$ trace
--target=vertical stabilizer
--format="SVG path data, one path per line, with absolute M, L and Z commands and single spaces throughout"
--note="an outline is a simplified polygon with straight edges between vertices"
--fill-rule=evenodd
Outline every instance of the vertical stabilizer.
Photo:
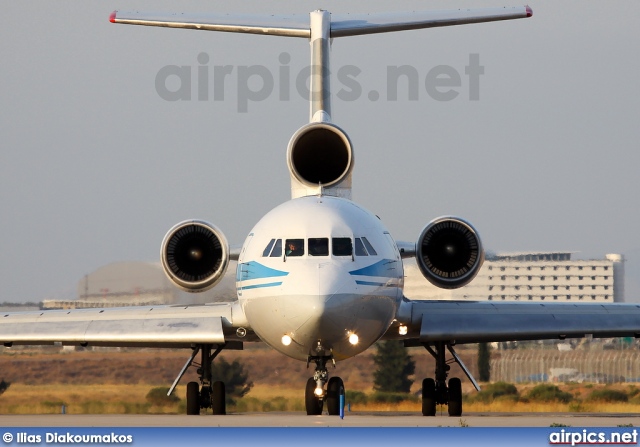
M 330 46 L 331 14 L 327 11 L 317 10 L 310 13 L 310 49 L 311 54 L 310 67 L 311 71 L 310 82 L 310 122 L 331 122 L 330 97 Z

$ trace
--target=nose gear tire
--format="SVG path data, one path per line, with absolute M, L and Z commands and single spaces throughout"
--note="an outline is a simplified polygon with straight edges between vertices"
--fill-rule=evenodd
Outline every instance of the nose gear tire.
M 317 398 L 314 392 L 316 387 L 316 383 L 313 378 L 309 378 L 306 385 L 305 392 L 305 404 L 307 415 L 318 415 L 322 414 L 323 403 L 322 399 Z

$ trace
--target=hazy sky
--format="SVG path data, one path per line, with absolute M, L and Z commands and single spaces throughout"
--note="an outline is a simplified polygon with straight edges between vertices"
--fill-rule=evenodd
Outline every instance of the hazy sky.
M 262 214 L 291 197 L 285 155 L 289 137 L 308 120 L 308 101 L 296 93 L 295 77 L 309 62 L 308 42 L 302 39 L 117 25 L 108 22 L 111 10 L 306 13 L 319 7 L 336 13 L 520 5 L 519 1 L 257 1 L 0 1 L 0 302 L 74 297 L 77 280 L 111 261 L 158 261 L 161 238 L 172 225 L 189 217 L 210 220 L 222 229 L 231 243 L 241 243 Z M 627 258 L 627 299 L 638 298 L 640 291 L 640 145 L 640 3 L 636 1 L 531 1 L 533 19 L 335 39 L 332 48 L 332 71 L 358 69 L 359 97 L 333 100 L 333 120 L 350 134 L 355 150 L 353 199 L 380 216 L 396 239 L 414 240 L 428 220 L 443 214 L 456 214 L 473 222 L 491 251 L 564 250 L 580 252 L 578 257 L 603 257 L 605 253 L 623 253 Z M 156 79 L 172 65 L 191 67 L 191 101 L 168 101 L 156 90 Z M 263 100 L 250 102 L 242 113 L 242 76 L 256 64 L 274 77 L 274 91 Z M 431 70 L 443 65 L 461 76 L 456 98 L 446 101 L 434 99 L 425 86 Z M 400 82 L 397 101 L 387 98 L 387 67 L 408 65 L 419 76 L 418 97 L 409 101 L 406 84 Z M 479 100 L 470 100 L 470 78 L 464 70 L 476 53 L 484 72 L 479 78 Z M 208 70 L 209 100 L 197 100 L 203 88 L 198 66 Z M 221 90 L 215 66 L 232 66 Z M 168 90 L 181 86 L 175 75 L 165 80 Z M 254 76 L 248 87 L 258 92 L 263 84 Z M 378 101 L 369 100 L 372 89 L 379 93 Z M 214 99 L 214 92 L 224 92 L 224 100 Z M 342 87 L 334 78 L 334 94 Z M 290 86 L 281 74 L 290 73 Z

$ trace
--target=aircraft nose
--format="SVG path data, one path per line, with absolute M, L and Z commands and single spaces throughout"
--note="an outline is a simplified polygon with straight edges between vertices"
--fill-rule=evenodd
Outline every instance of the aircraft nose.
M 349 288 L 350 280 L 349 275 L 344 273 L 344 269 L 339 268 L 328 263 L 318 265 L 317 287 L 316 293 L 303 297 L 308 317 L 297 330 L 297 334 L 307 340 L 319 340 L 320 344 L 315 343 L 310 349 L 323 351 L 332 349 L 334 343 L 348 336 L 347 332 L 354 319 L 353 302 L 358 298 Z
M 317 291 L 319 296 L 323 296 L 327 298 L 327 302 L 331 297 L 337 294 L 345 293 L 349 284 L 353 282 L 348 274 L 344 270 L 344 269 L 332 263 L 322 263 L 318 265 L 318 276 Z

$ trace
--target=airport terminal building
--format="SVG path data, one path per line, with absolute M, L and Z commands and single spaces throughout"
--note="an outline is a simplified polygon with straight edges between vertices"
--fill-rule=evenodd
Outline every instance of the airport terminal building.
M 571 252 L 529 252 L 488 256 L 477 276 L 469 285 L 455 290 L 440 289 L 432 285 L 421 276 L 416 264 L 405 265 L 405 294 L 408 298 L 418 299 L 520 301 L 600 303 L 624 302 L 624 256 L 616 254 L 606 255 L 605 259 L 589 260 L 571 260 Z

